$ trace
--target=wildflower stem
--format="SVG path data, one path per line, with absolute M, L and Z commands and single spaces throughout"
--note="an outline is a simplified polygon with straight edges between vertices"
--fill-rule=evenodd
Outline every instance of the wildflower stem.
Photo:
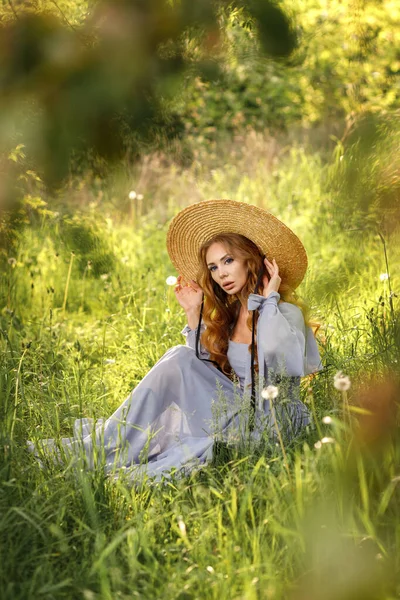
M 81 299 L 81 309 L 82 311 L 84 307 L 85 291 L 85 279 L 88 268 L 87 266 L 86 266 L 83 273 L 82 280 Z
M 347 391 L 344 390 L 340 393 L 342 393 L 342 401 L 343 419 L 346 424 L 350 424 L 350 416 L 348 400 Z
M 388 276 L 387 281 L 388 281 L 389 295 L 389 303 L 391 314 L 392 321 L 394 324 L 395 319 L 393 301 L 393 297 L 391 285 L 391 280 L 390 276 L 388 256 L 387 251 L 386 242 L 384 237 L 380 231 L 378 231 L 379 236 L 381 240 L 383 247 L 385 260 L 386 272 Z
M 319 438 L 323 437 L 322 432 L 316 412 L 314 400 L 314 395 L 312 391 L 309 395 L 311 407 L 311 410 L 313 418 L 319 437 Z
M 72 270 L 72 266 L 74 258 L 74 254 L 75 253 L 71 252 L 71 256 L 69 266 L 66 284 L 65 288 L 63 304 L 62 308 L 63 316 L 65 313 L 67 300 L 68 296 L 68 292 L 69 286 Z
M 10 440 L 12 443 L 16 419 L 18 400 L 20 376 L 22 365 L 25 355 L 27 351 L 27 347 L 23 352 L 19 361 L 16 377 L 15 391 L 14 398 L 14 404 L 10 430 Z
M 289 481 L 291 481 L 291 475 L 289 466 L 287 456 L 284 445 L 280 430 L 277 422 L 275 410 L 273 405 L 273 401 L 271 397 L 269 400 L 270 406 L 270 410 L 274 423 L 275 430 L 276 430 L 279 441 L 281 448 L 284 460 L 284 464 L 288 475 Z

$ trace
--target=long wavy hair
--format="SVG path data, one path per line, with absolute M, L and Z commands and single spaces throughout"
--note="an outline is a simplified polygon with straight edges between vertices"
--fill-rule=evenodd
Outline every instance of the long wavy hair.
M 263 288 L 262 278 L 257 290 L 255 288 L 259 274 L 262 267 L 265 275 L 269 276 L 263 261 L 263 257 L 258 248 L 251 240 L 239 234 L 229 233 L 223 233 L 215 236 L 202 245 L 199 251 L 199 270 L 197 276 L 197 280 L 204 293 L 203 320 L 206 328 L 201 337 L 201 343 L 210 354 L 210 359 L 216 362 L 227 376 L 232 377 L 232 370 L 227 357 L 229 338 L 239 315 L 241 304 L 246 304 L 249 294 L 254 292 L 262 294 Z M 208 250 L 213 243 L 222 243 L 232 257 L 242 259 L 248 271 L 247 281 L 239 294 L 229 295 L 214 281 L 207 265 L 206 256 Z M 282 282 L 279 291 L 281 299 L 298 305 L 304 311 L 304 307 L 290 288 Z M 252 331 L 252 313 L 250 312 L 247 322 L 248 329 Z M 258 310 L 256 316 L 256 325 L 258 318 Z M 257 356 L 257 348 L 255 348 L 255 356 Z M 248 350 L 251 351 L 251 343 Z

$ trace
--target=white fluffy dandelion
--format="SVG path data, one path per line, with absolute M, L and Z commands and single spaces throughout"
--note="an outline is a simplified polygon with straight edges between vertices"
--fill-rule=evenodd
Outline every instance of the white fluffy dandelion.
M 172 286 L 176 285 L 177 281 L 177 278 L 174 276 L 168 276 L 166 279 L 166 283 L 168 286 Z
M 180 532 L 183 537 L 186 537 L 186 526 L 182 516 L 178 516 L 177 521 L 178 521 L 178 525 Z
M 263 389 L 261 395 L 264 399 L 268 400 L 272 400 L 276 399 L 279 393 L 279 391 L 278 387 L 272 385 L 268 385 L 267 387 Z
M 330 444 L 335 443 L 335 439 L 331 437 L 323 437 L 322 439 L 317 441 L 314 445 L 315 448 L 317 449 L 321 449 L 324 444 Z
M 206 567 L 206 570 L 210 573 L 214 573 L 214 569 L 213 567 L 209 565 L 209 566 Z
M 322 418 L 322 422 L 325 424 L 332 424 L 333 421 L 331 417 L 329 416 L 325 416 Z
M 385 281 L 389 279 L 389 274 L 387 273 L 383 273 L 381 274 L 380 275 L 380 281 Z
M 351 386 L 351 383 L 350 379 L 347 375 L 343 374 L 344 373 L 340 371 L 335 374 L 334 379 L 334 387 L 338 390 L 343 392 L 349 390 Z
M 133 190 L 131 191 L 130 191 L 128 195 L 129 199 L 133 201 L 134 200 L 137 198 L 137 195 L 135 191 Z

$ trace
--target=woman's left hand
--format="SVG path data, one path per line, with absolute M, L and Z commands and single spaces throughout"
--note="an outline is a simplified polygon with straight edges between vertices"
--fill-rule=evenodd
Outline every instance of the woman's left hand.
M 262 295 L 267 298 L 272 291 L 278 292 L 281 282 L 281 278 L 279 275 L 279 268 L 274 258 L 271 264 L 266 257 L 264 263 L 270 276 L 270 280 L 266 275 L 263 278 L 263 290 Z

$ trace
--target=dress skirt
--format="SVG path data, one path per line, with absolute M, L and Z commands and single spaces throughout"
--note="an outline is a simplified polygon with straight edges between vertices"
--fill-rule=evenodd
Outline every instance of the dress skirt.
M 40 456 L 58 456 L 61 461 L 71 457 L 83 458 L 88 468 L 93 468 L 95 464 L 103 464 L 107 472 L 115 472 L 122 468 L 130 469 L 133 476 L 145 473 L 150 477 L 159 477 L 173 468 L 189 470 L 211 458 L 213 442 L 220 436 L 234 441 L 240 433 L 240 414 L 244 406 L 241 388 L 208 362 L 199 360 L 191 347 L 180 345 L 169 349 L 140 382 L 123 403 L 106 421 L 94 423 L 92 419 L 79 419 L 74 424 L 74 438 L 63 438 L 58 449 L 55 440 L 42 440 L 35 446 L 30 442 L 30 449 Z

